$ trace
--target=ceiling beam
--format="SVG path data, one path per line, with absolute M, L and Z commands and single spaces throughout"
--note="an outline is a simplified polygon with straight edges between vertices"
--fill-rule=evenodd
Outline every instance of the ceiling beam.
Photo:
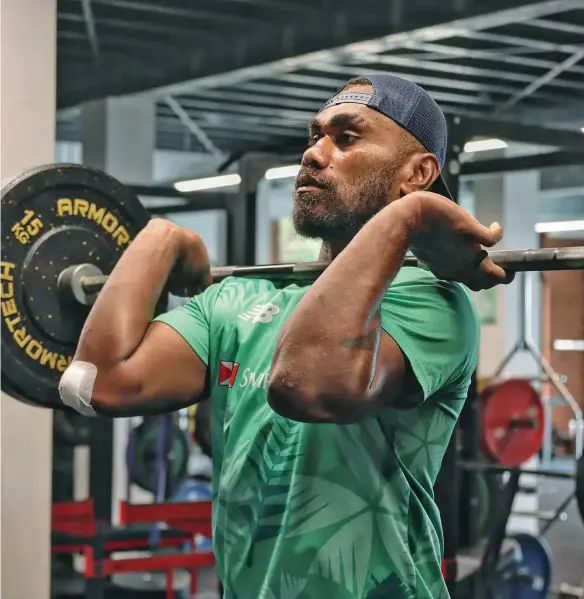
M 312 61 L 323 62 L 343 60 L 362 53 L 369 54 L 378 54 L 406 46 L 407 42 L 433 42 L 450 38 L 467 31 L 480 31 L 515 23 L 523 22 L 561 12 L 573 10 L 581 7 L 581 0 L 546 0 L 546 1 L 456 20 L 447 23 L 420 28 L 416 30 L 390 34 L 376 39 L 354 43 L 328 50 L 322 50 L 258 65 L 247 67 L 221 74 L 215 74 L 188 81 L 166 85 L 144 92 L 160 97 L 170 93 L 174 95 L 187 93 L 199 90 L 239 84 L 248 81 L 274 76 L 303 68 L 309 68 Z
M 493 114 L 499 114 L 510 108 L 536 91 L 541 87 L 551 82 L 564 71 L 570 69 L 578 62 L 584 58 L 584 49 L 576 52 L 563 61 L 552 68 L 546 73 L 539 77 L 534 79 L 530 84 L 521 91 L 514 95 L 496 109 Z

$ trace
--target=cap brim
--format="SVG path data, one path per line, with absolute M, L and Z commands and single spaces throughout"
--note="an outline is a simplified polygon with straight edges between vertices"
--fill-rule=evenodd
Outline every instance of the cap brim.
M 438 178 L 434 182 L 431 188 L 432 192 L 445 196 L 454 201 L 454 198 L 447 185 L 445 180 L 441 173 Z

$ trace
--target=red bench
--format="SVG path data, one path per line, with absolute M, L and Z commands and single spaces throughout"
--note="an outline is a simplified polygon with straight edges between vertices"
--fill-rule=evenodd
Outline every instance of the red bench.
M 213 551 L 196 551 L 194 536 L 198 534 L 211 538 L 211 501 L 150 504 L 130 504 L 124 501 L 120 502 L 120 519 L 122 526 L 113 528 L 98 537 L 94 515 L 93 500 L 53 504 L 52 512 L 52 553 L 81 553 L 85 560 L 84 574 L 86 578 L 106 577 L 116 573 L 146 571 L 166 571 L 167 588 L 166 599 L 174 599 L 173 572 L 176 568 L 189 570 L 191 579 L 190 591 L 193 596 L 197 589 L 198 568 L 214 566 L 215 562 Z M 110 558 L 112 553 L 133 550 L 150 550 L 151 526 L 158 523 L 167 525 L 160 528 L 157 547 L 174 548 L 189 546 L 189 550 L 165 555 L 156 554 L 137 558 Z M 96 545 L 103 541 L 103 551 L 95 552 Z M 96 554 L 105 554 L 104 558 L 96 558 Z

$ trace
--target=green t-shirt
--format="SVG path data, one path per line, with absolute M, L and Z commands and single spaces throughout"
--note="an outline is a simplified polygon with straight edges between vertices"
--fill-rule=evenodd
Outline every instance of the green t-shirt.
M 443 538 L 439 514 L 433 499 L 433 486 L 441 461 L 466 397 L 471 375 L 477 363 L 479 321 L 469 294 L 461 285 L 440 281 L 423 268 L 402 268 L 386 293 L 382 308 L 382 325 L 408 358 L 424 392 L 424 402 L 407 410 L 387 407 L 376 416 L 348 425 L 301 423 L 278 416 L 267 404 L 266 397 L 272 354 L 282 326 L 310 286 L 279 284 L 251 278 L 230 278 L 214 285 L 185 305 L 157 318 L 177 330 L 208 367 L 213 415 L 213 545 L 226 599 L 439 599 L 448 595 L 441 573 Z

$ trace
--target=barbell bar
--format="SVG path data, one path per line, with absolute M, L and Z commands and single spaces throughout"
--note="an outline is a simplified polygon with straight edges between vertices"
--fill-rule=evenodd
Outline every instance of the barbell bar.
M 150 220 L 150 215 L 133 192 L 114 178 L 98 170 L 75 164 L 51 164 L 33 168 L 10 181 L 2 189 L 2 261 L 0 267 L 2 330 L 2 389 L 23 401 L 55 409 L 64 409 L 57 390 L 58 380 L 72 359 L 83 325 L 93 302 L 124 251 Z M 494 251 L 489 254 L 494 262 L 511 271 L 531 271 L 584 269 L 584 247 Z M 213 279 L 219 281 L 229 276 L 266 278 L 274 280 L 308 281 L 316 279 L 328 265 L 322 262 L 249 266 L 225 266 L 212 269 Z M 408 266 L 422 266 L 415 257 L 407 257 L 404 264 Z M 157 307 L 158 313 L 166 309 L 167 297 L 163 296 Z M 66 295 L 75 300 L 66 302 Z
M 551 271 L 584 269 L 584 247 L 570 247 L 524 250 L 505 250 L 488 252 L 493 262 L 506 270 L 515 272 L 526 271 Z M 253 277 L 277 280 L 303 281 L 316 279 L 328 266 L 327 262 L 318 261 L 314 262 L 244 266 L 224 266 L 211 268 L 214 283 L 229 277 Z M 82 297 L 76 290 L 81 289 L 85 298 L 94 298 L 106 283 L 108 275 L 92 271 L 96 266 L 89 264 L 69 266 L 59 277 L 60 287 L 63 291 L 77 298 Z M 407 267 L 422 267 L 423 263 L 414 256 L 407 256 L 402 264 Z

